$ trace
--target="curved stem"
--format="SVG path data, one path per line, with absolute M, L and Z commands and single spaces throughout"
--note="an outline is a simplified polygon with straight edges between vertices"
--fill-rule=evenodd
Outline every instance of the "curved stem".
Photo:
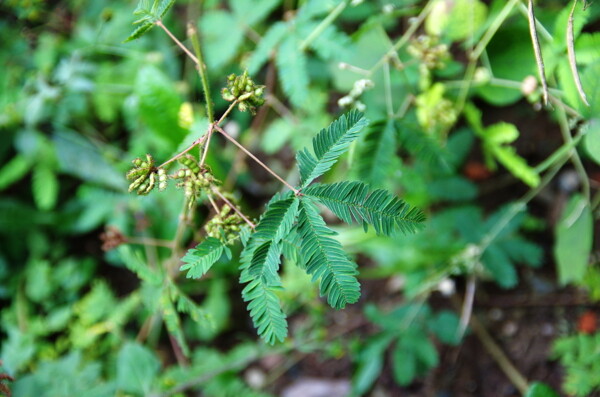
M 299 46 L 299 51 L 305 51 L 312 42 L 319 37 L 328 26 L 332 24 L 335 19 L 340 15 L 347 6 L 349 4 L 349 0 L 344 0 L 327 15 L 321 22 L 306 38 Z
M 198 61 L 197 65 L 197 69 L 200 76 L 204 95 L 206 104 L 206 109 L 208 120 L 210 124 L 214 123 L 214 116 L 213 103 L 211 99 L 210 85 L 209 85 L 207 73 L 206 66 L 204 62 L 200 44 L 198 37 L 196 28 L 190 23 L 188 25 L 188 29 L 187 33 L 191 41 Z

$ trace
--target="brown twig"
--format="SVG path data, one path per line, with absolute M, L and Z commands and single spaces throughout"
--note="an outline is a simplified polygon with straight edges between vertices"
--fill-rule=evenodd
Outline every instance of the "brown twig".
M 215 124 L 215 129 L 223 135 L 227 139 L 236 145 L 241 150 L 277 179 L 281 182 L 287 187 L 294 192 L 295 195 L 299 195 L 300 191 L 292 186 L 256 157 L 233 138 L 219 126 Z
M 256 225 L 251 221 L 230 201 L 217 189 L 217 188 L 213 187 L 211 189 L 215 194 L 235 211 L 252 229 L 255 229 Z

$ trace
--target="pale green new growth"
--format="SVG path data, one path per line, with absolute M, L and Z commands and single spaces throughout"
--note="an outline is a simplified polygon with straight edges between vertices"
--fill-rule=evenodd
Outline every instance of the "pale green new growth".
M 203 276 L 221 256 L 225 247 L 222 242 L 216 238 L 212 237 L 209 237 L 194 248 L 187 251 L 186 255 L 181 259 L 184 264 L 180 267 L 180 271 L 188 270 L 187 277 L 190 278 L 199 278 Z
M 136 39 L 140 37 L 148 31 L 159 21 L 163 18 L 167 11 L 171 8 L 175 1 L 176 0 L 154 0 L 154 1 L 151 7 L 149 0 L 141 0 L 133 14 L 139 18 L 132 23 L 141 25 L 124 41 L 128 42 Z

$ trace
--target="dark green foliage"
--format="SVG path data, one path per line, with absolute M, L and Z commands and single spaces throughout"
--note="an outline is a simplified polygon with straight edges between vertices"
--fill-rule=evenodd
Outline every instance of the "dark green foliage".
M 216 238 L 212 237 L 209 237 L 194 248 L 187 251 L 186 255 L 181 259 L 184 264 L 180 268 L 181 272 L 187 270 L 187 278 L 199 278 L 206 274 L 211 267 L 221 256 L 224 250 L 224 246 L 222 242 Z
M 349 261 L 340 243 L 331 238 L 336 233 L 327 227 L 324 221 L 320 216 L 316 207 L 310 200 L 303 198 L 300 204 L 298 227 L 298 232 L 301 238 L 300 252 L 307 273 L 312 275 L 313 281 L 319 280 L 321 296 L 327 296 L 329 305 L 337 309 L 343 308 L 349 303 L 355 303 L 360 295 L 360 286 L 356 278 L 357 272 L 355 263 Z
M 425 218 L 422 212 L 418 209 L 410 206 L 400 199 L 381 189 L 371 191 L 368 185 L 358 181 L 353 182 L 340 182 L 326 185 L 316 184 L 311 186 L 304 190 L 304 195 L 316 198 L 325 205 L 344 222 L 350 224 L 354 221 L 362 223 L 366 230 L 370 224 L 378 234 L 392 235 L 396 230 L 406 233 L 413 233 L 418 230 Z
M 312 143 L 314 155 L 310 153 L 307 149 L 300 151 L 297 156 L 298 167 L 300 171 L 303 188 L 307 186 L 316 178 L 328 171 L 342 154 L 348 150 L 350 144 L 358 137 L 361 130 L 367 125 L 367 121 L 362 114 L 356 111 L 351 111 L 347 115 L 343 115 L 333 123 L 326 129 L 321 130 L 318 135 L 314 138 Z
M 389 177 L 396 150 L 397 131 L 393 120 L 371 123 L 367 129 L 358 154 L 356 164 L 358 175 L 360 179 L 374 186 L 382 186 L 388 176 Z
M 141 25 L 136 28 L 136 29 L 124 42 L 128 42 L 139 38 L 154 26 L 158 22 L 162 19 L 167 12 L 174 4 L 176 0 L 154 0 L 151 7 L 150 4 L 150 0 L 140 0 L 137 7 L 133 13 L 138 19 L 133 23 Z

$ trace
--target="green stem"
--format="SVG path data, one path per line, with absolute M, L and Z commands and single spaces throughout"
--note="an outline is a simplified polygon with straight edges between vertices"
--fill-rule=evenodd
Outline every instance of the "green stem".
M 494 20 L 484 35 L 471 55 L 471 59 L 476 60 L 480 57 L 482 53 L 489 43 L 492 38 L 515 6 L 521 0 L 510 0 L 500 12 Z
M 299 47 L 299 51 L 303 52 L 306 51 L 310 44 L 319 37 L 328 26 L 332 24 L 335 20 L 343 11 L 348 5 L 350 0 L 344 0 L 328 14 L 326 18 L 323 19 L 319 25 L 315 27 L 313 31 L 303 40 Z
M 200 44 L 199 39 L 197 33 L 197 29 L 190 23 L 187 30 L 188 36 L 192 42 L 192 46 L 196 55 L 197 61 L 197 69 L 200 76 L 204 95 L 206 104 L 206 109 L 208 120 L 210 124 L 214 123 L 214 116 L 213 103 L 211 97 L 210 86 L 208 81 L 207 70 L 206 66 L 204 62 Z
M 394 114 L 393 107 L 393 101 L 392 94 L 391 79 L 389 62 L 385 62 L 383 65 L 384 75 L 384 80 L 385 98 L 386 102 L 387 114 L 388 118 L 393 118 Z

